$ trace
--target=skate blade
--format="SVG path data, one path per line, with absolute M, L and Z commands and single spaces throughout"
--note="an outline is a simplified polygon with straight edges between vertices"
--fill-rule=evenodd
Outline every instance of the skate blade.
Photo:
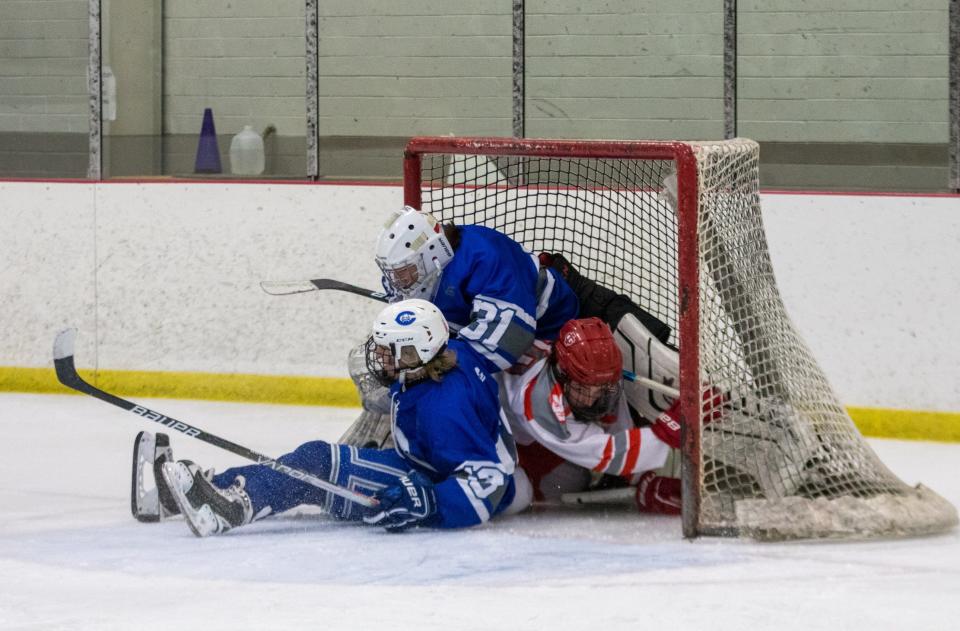
M 176 472 L 177 462 L 165 462 L 161 468 L 161 473 L 191 532 L 196 536 L 202 538 L 221 532 L 219 520 L 208 504 L 204 504 L 198 509 L 194 509 L 186 496 L 187 489 L 182 488 Z
M 134 443 L 132 479 L 131 484 L 131 509 L 133 517 L 142 523 L 154 523 L 160 521 L 160 505 L 158 493 L 156 488 L 147 489 L 145 482 L 147 475 L 153 476 L 152 468 L 156 446 L 156 441 L 153 433 L 142 431 L 137 434 Z

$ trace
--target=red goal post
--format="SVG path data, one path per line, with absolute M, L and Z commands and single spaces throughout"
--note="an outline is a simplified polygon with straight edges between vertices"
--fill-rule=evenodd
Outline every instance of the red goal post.
M 587 276 L 629 297 L 672 328 L 670 342 L 679 348 L 684 536 L 744 535 L 762 539 L 912 535 L 943 531 L 958 523 L 955 508 L 925 487 L 910 488 L 889 471 L 863 440 L 788 318 L 776 287 L 763 229 L 759 193 L 759 146 L 746 138 L 712 142 L 543 140 L 539 139 L 424 137 L 411 139 L 404 155 L 404 203 L 430 212 L 443 222 L 476 223 L 500 230 L 534 252 L 562 252 Z M 717 387 L 730 395 L 723 418 L 715 422 L 716 410 L 702 408 L 703 395 Z

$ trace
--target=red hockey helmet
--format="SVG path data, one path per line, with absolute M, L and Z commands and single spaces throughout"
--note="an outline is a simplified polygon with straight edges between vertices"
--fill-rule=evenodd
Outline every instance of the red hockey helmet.
M 569 380 L 588 385 L 601 385 L 619 382 L 622 376 L 622 355 L 614 340 L 612 333 L 608 325 L 598 318 L 593 318 L 569 320 L 561 329 L 554 348 L 557 367 L 562 375 Z
M 596 317 L 569 321 L 561 328 L 558 339 L 554 346 L 554 371 L 563 389 L 565 398 L 576 418 L 584 421 L 605 423 L 614 420 L 614 412 L 621 393 L 622 373 L 622 357 L 609 328 L 602 320 Z

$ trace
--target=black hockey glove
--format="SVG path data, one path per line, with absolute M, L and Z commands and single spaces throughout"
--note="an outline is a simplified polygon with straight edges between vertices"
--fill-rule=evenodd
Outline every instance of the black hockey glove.
M 436 512 L 436 495 L 433 484 L 425 475 L 411 469 L 408 475 L 400 478 L 398 485 L 386 488 L 374 496 L 380 502 L 377 507 L 369 509 L 369 513 L 362 518 L 366 524 L 382 526 L 389 532 L 400 532 L 429 518 Z

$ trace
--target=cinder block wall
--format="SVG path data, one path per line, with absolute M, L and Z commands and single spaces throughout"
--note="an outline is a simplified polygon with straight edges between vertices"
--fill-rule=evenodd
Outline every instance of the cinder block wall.
M 52 133 L 73 132 L 88 133 L 88 106 L 86 73 L 88 61 L 88 2 L 84 0 L 4 0 L 0 5 L 0 132 L 41 132 Z
M 213 108 L 218 134 L 233 135 L 249 124 L 260 132 L 268 125 L 274 125 L 279 136 L 304 137 L 306 112 L 305 97 L 305 3 L 301 0 L 273 0 L 269 2 L 254 0 L 166 0 L 164 17 L 165 69 L 164 110 L 166 133 L 197 135 L 205 107 Z
M 537 0 L 527 3 L 527 135 L 535 137 L 690 139 L 723 137 L 722 3 L 685 0 L 612 0 L 588 5 L 576 0 Z
M 945 143 L 948 138 L 948 3 L 941 0 L 788 0 L 752 0 L 739 3 L 739 133 L 763 141 L 897 143 Z
M 84 176 L 87 166 L 88 102 L 86 73 L 88 62 L 88 4 L 86 0 L 4 0 L 0 5 L 0 176 L 13 177 L 29 175 L 46 170 L 65 176 Z
M 460 135 L 512 135 L 512 3 L 499 0 L 477 0 L 469 3 L 426 0 L 384 3 L 378 0 L 335 0 L 320 2 L 319 47 L 320 134 L 334 136 L 395 136 L 455 134 Z
M 764 185 L 863 188 L 943 189 L 946 182 L 945 148 L 948 138 L 948 7 L 942 0 L 753 0 L 739 3 L 738 132 L 770 146 Z M 512 8 L 509 2 L 484 0 L 468 3 L 420 0 L 392 4 L 375 0 L 332 0 L 319 3 L 319 134 L 326 144 L 321 173 L 332 176 L 397 177 L 399 166 L 386 164 L 383 150 L 414 134 L 507 135 L 512 133 Z M 723 131 L 722 16 L 719 4 L 693 0 L 610 0 L 585 4 L 577 0 L 526 1 L 526 134 L 532 137 L 717 139 Z M 164 170 L 189 173 L 203 109 L 213 107 L 222 142 L 248 124 L 261 131 L 271 124 L 278 130 L 273 173 L 302 176 L 305 170 L 305 9 L 303 0 L 166 0 L 163 5 L 163 132 L 169 139 Z M 86 164 L 78 136 L 86 133 L 87 0 L 5 0 L 0 9 L 0 133 L 12 134 L 0 149 L 0 175 L 15 175 L 37 162 L 82 173 Z M 133 1 L 152 6 L 155 0 L 104 1 L 104 13 L 117 18 Z M 110 42 L 109 53 L 116 62 L 127 48 L 147 45 L 135 40 Z M 141 163 L 121 157 L 113 170 L 120 173 Z M 78 134 L 76 143 L 55 134 Z M 156 142 L 138 154 L 156 152 Z

